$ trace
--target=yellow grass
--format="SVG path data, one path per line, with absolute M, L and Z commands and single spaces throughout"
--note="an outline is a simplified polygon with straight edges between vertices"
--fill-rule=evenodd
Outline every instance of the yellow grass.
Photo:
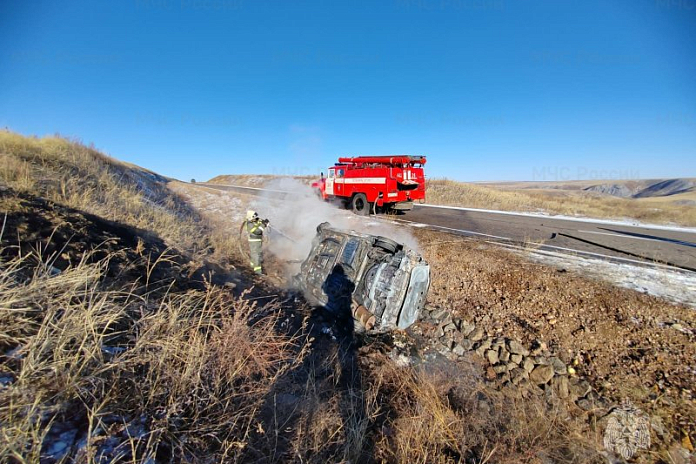
M 248 436 L 255 410 L 264 400 L 275 379 L 302 357 L 289 357 L 296 343 L 295 339 L 276 335 L 274 329 L 278 314 L 275 310 L 250 325 L 249 319 L 259 308 L 241 299 L 230 301 L 223 290 L 210 287 L 207 291 L 159 296 L 133 294 L 130 286 L 105 290 L 101 282 L 108 259 L 92 264 L 81 263 L 53 276 L 42 266 L 36 267 L 28 280 L 18 284 L 19 274 L 27 271 L 31 256 L 5 262 L 0 270 L 0 345 L 5 349 L 12 348 L 15 361 L 2 365 L 3 374 L 13 376 L 14 382 L 0 390 L 0 462 L 38 462 L 42 452 L 42 443 L 55 425 L 70 422 L 89 426 L 90 438 L 81 450 L 90 461 L 106 450 L 102 445 L 109 434 L 109 417 L 116 415 L 121 423 L 134 423 L 145 417 L 146 436 L 118 435 L 121 457 L 129 462 L 139 462 L 155 456 L 161 443 L 169 443 L 175 456 L 204 451 L 213 436 L 221 460 L 234 457 Z
M 696 226 L 696 206 L 677 204 L 671 197 L 645 199 L 627 199 L 604 196 L 578 190 L 548 190 L 536 189 L 530 190 L 522 189 L 518 190 L 502 189 L 486 186 L 443 179 L 432 179 L 427 181 L 426 198 L 428 203 L 440 205 L 457 206 L 508 211 L 537 212 L 596 218 L 633 219 L 649 223 L 674 224 L 685 226 Z
M 206 231 L 208 225 L 196 211 L 167 186 L 170 180 L 146 170 L 114 159 L 80 143 L 59 137 L 46 137 L 42 138 L 26 137 L 7 131 L 0 131 L 0 185 L 4 184 L 17 191 L 38 195 L 61 204 L 158 235 L 171 245 L 186 251 L 216 252 L 218 257 L 231 253 L 237 245 L 226 243 L 227 239 L 216 242 Z
M 236 175 L 219 175 L 208 181 L 209 183 L 218 184 L 236 185 L 261 188 L 274 180 L 285 177 L 290 177 L 299 181 L 305 184 L 309 184 L 318 179 L 319 176 L 284 176 L 261 174 L 257 175 L 249 174 L 238 174 Z

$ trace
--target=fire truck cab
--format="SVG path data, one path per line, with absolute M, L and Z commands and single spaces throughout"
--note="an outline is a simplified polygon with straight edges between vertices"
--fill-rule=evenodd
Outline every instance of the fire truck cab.
M 327 177 L 323 177 L 312 185 L 324 200 L 339 200 L 357 214 L 366 215 L 371 212 L 392 210 L 405 211 L 413 208 L 414 201 L 425 201 L 425 181 L 423 169 L 427 159 L 423 156 L 360 156 L 358 157 L 340 157 L 335 165 L 329 168 Z

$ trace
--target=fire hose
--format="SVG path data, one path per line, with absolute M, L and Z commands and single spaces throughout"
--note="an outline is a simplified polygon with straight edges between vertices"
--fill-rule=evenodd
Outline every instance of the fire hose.
M 243 246 L 244 243 L 246 243 L 246 228 L 249 221 L 246 220 L 242 222 L 239 231 L 239 235 L 238 246 L 240 254 L 248 261 L 250 258 L 249 252 L 247 247 Z M 268 224 L 266 226 L 269 232 L 277 234 L 293 243 L 297 243 L 297 241 L 293 239 L 289 236 L 276 227 L 271 228 Z M 265 241 L 267 236 L 265 233 L 263 236 Z

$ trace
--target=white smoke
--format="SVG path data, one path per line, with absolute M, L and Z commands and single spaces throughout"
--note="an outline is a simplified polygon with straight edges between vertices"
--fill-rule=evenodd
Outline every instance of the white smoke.
M 282 177 L 269 182 L 263 187 L 267 190 L 253 200 L 250 205 L 262 218 L 270 219 L 270 229 L 268 233 L 268 250 L 288 265 L 286 271 L 289 276 L 299 271 L 299 263 L 307 257 L 311 249 L 311 243 L 316 234 L 317 225 L 327 221 L 335 228 L 354 231 L 359 233 L 384 236 L 403 244 L 412 249 L 419 250 L 418 242 L 406 227 L 392 223 L 380 216 L 363 217 L 322 200 L 311 187 L 293 178 Z M 279 192 L 288 192 L 284 199 L 278 198 Z

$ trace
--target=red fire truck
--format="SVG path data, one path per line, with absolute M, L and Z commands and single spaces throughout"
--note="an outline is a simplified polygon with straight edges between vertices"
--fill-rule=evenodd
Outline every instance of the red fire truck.
M 425 181 L 423 169 L 427 159 L 423 156 L 400 156 L 374 156 L 340 157 L 333 167 L 329 167 L 327 176 L 322 175 L 320 180 L 311 184 L 325 201 L 338 200 L 358 214 L 366 215 L 372 212 L 393 210 L 404 211 L 412 209 L 415 201 L 425 201 Z

